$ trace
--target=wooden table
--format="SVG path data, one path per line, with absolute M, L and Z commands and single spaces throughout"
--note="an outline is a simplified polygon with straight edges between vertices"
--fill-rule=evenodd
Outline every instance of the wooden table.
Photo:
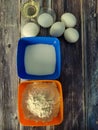
M 64 103 L 64 120 L 62 124 L 58 126 L 38 127 L 25 127 L 20 124 L 18 120 L 17 113 L 17 91 L 20 80 L 17 75 L 16 66 L 16 57 L 17 43 L 20 36 L 21 18 L 20 11 L 20 7 L 24 0 L 0 0 L 0 130 L 98 130 L 98 23 L 97 18 L 98 20 L 98 0 L 55 0 L 49 1 L 50 5 L 56 11 L 57 20 L 60 20 L 60 16 L 66 11 L 74 13 L 77 18 L 77 24 L 76 28 L 79 30 L 80 36 L 79 41 L 75 44 L 70 44 L 65 41 L 63 36 L 59 38 L 61 43 L 62 63 L 62 68 L 61 75 L 59 79 L 57 79 L 61 81 L 63 87 Z M 39 35 L 45 36 L 49 35 L 47 29 L 41 29 L 41 33 Z

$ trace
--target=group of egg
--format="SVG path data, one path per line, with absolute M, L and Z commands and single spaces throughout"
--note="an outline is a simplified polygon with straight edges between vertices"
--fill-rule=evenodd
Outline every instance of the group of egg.
M 50 29 L 50 34 L 51 36 L 60 37 L 64 32 L 64 37 L 67 42 L 73 43 L 77 42 L 79 38 L 79 34 L 77 30 L 74 28 L 72 27 L 76 27 L 75 26 L 77 22 L 76 17 L 71 13 L 64 13 L 61 17 L 61 22 L 57 22 L 52 25 Z
M 71 13 L 67 13 L 69 12 L 63 14 L 61 17 L 61 21 L 55 22 L 54 21 L 53 16 L 48 13 L 44 12 L 43 13 L 39 15 L 37 19 L 37 23 L 33 22 L 30 22 L 26 23 L 22 29 L 22 36 L 28 37 L 31 36 L 37 36 L 40 31 L 40 26 L 44 28 L 49 28 L 50 26 L 49 33 L 50 35 L 54 37 L 59 37 L 63 35 L 64 33 L 64 37 L 67 42 L 73 43 L 77 42 L 79 38 L 79 34 L 77 30 L 74 28 L 77 22 L 77 20 L 75 16 Z

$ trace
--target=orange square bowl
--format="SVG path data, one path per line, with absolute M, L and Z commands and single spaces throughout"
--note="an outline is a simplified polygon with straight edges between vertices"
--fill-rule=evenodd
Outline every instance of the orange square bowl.
M 60 82 L 56 80 L 31 80 L 29 81 L 25 81 L 21 83 L 20 84 L 18 88 L 18 115 L 20 123 L 25 126 L 43 126 L 56 125 L 60 125 L 58 124 L 62 123 L 63 119 L 63 97 L 62 90 L 62 86 Z M 56 85 L 60 94 L 60 109 L 58 114 L 57 117 L 53 118 L 52 120 L 47 122 L 37 121 L 37 122 L 28 118 L 28 119 L 25 117 L 22 106 L 22 95 L 24 91 L 27 87 L 27 84 L 33 83 L 35 82 L 40 82 L 45 83 L 45 82 L 49 83 L 53 83 L 53 81 Z

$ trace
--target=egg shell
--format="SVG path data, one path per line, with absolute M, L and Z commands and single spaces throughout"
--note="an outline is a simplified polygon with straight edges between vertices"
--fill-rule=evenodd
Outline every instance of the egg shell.
M 69 42 L 70 43 L 74 43 L 78 41 L 79 37 L 79 33 L 76 29 L 72 28 L 69 28 L 65 30 L 64 35 L 65 40 Z
M 57 22 L 53 24 L 50 29 L 50 34 L 51 36 L 60 37 L 64 32 L 65 28 L 65 24 L 62 22 Z
M 37 36 L 40 30 L 39 26 L 35 23 L 31 22 L 29 22 L 25 24 L 21 30 L 21 33 L 23 37 L 26 37 Z
M 51 26 L 53 23 L 54 22 L 53 17 L 51 14 L 47 13 L 43 13 L 39 15 L 37 19 L 39 25 L 43 27 L 43 28 L 47 28 Z
M 61 17 L 61 21 L 64 22 L 66 27 L 74 27 L 76 25 L 77 21 L 76 17 L 71 13 L 64 13 Z

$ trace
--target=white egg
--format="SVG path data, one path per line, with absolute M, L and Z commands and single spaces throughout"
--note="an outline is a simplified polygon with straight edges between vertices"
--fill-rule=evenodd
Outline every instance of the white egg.
M 64 35 L 65 40 L 71 43 L 74 43 L 78 41 L 79 37 L 79 32 L 75 29 L 73 28 L 69 28 L 65 30 Z
M 43 27 L 43 28 L 47 28 L 51 26 L 53 24 L 54 20 L 52 15 L 48 13 L 43 13 L 39 15 L 37 19 L 39 25 Z
M 21 32 L 22 36 L 27 37 L 35 36 L 38 35 L 40 29 L 38 25 L 36 23 L 30 22 L 26 24 L 25 24 L 21 30 Z
M 60 37 L 64 32 L 65 28 L 65 24 L 62 22 L 57 22 L 53 24 L 50 29 L 50 34 L 51 36 Z
M 76 17 L 71 13 L 64 13 L 61 17 L 61 21 L 64 22 L 66 27 L 74 27 L 76 25 L 77 21 Z

